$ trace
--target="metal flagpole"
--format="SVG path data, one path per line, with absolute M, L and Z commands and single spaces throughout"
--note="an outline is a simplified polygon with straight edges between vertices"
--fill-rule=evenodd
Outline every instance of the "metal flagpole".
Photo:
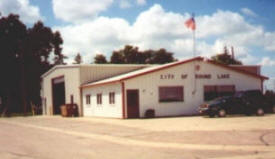
M 197 90 L 196 75 L 195 71 L 196 73 L 196 64 L 194 59 L 193 65 L 193 69 L 194 73 L 193 71 L 194 75 L 194 89 L 192 93 L 194 96 Z M 196 54 L 196 50 L 195 35 L 195 30 L 197 29 L 192 29 L 193 33 L 193 58 L 195 58 Z M 194 17 L 195 19 L 195 14 L 193 13 L 192 12 L 192 17 L 194 21 L 194 26 L 195 24 L 195 20 Z
M 193 57 L 197 56 L 196 55 L 195 51 L 196 53 L 196 50 L 195 43 L 196 45 L 195 40 L 195 30 L 197 29 L 194 29 L 193 32 Z M 193 13 L 193 17 L 194 19 L 194 15 Z

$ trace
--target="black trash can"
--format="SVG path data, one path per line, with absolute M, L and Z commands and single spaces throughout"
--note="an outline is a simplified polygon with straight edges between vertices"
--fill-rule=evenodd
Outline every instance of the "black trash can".
M 154 118 L 155 116 L 155 110 L 153 109 L 147 109 L 145 113 L 145 118 Z
M 78 115 L 78 108 L 77 104 L 72 104 L 72 109 L 71 107 L 72 111 L 72 116 L 77 117 L 78 117 L 79 113 Z

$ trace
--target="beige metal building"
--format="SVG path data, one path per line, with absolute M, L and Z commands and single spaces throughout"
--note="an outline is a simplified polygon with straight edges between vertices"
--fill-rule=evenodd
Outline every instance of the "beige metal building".
M 81 85 L 84 116 L 95 116 L 121 118 L 134 118 L 145 117 L 146 110 L 153 109 L 156 116 L 168 116 L 189 115 L 198 114 L 198 106 L 206 101 L 221 95 L 229 95 L 236 91 L 256 89 L 263 90 L 263 81 L 268 78 L 260 75 L 260 66 L 228 66 L 215 63 L 213 61 L 199 57 L 158 66 L 149 67 L 94 82 Z
M 86 83 L 93 82 L 100 80 L 117 75 L 144 68 L 151 65 L 137 65 L 119 64 L 113 65 L 115 64 L 91 64 L 89 65 L 62 65 L 56 66 L 51 69 L 47 72 L 41 76 L 42 80 L 41 85 L 41 94 L 42 102 L 43 114 L 47 115 L 60 114 L 60 110 L 59 106 L 66 103 L 76 103 L 79 108 L 79 114 L 82 115 L 81 92 L 80 86 Z

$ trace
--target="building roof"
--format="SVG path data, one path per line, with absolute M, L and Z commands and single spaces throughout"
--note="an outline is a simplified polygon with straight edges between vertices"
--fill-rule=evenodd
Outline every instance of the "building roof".
M 221 67 L 237 72 L 249 75 L 264 80 L 268 79 L 269 78 L 258 74 L 253 73 L 234 67 L 226 66 L 228 65 L 219 64 L 211 60 L 203 58 L 199 56 L 197 57 L 186 60 L 183 60 L 175 62 L 162 65 L 154 66 L 142 69 L 124 74 L 116 76 L 102 80 L 95 82 L 90 83 L 82 85 L 81 87 L 83 88 L 96 86 L 100 85 L 109 84 L 107 83 L 121 82 L 125 80 L 133 78 L 147 74 L 165 69 L 182 64 L 187 63 L 194 61 L 204 61 L 215 65 Z
M 43 74 L 42 73 L 41 78 L 44 78 L 45 77 L 52 72 L 57 69 L 64 68 L 73 68 L 88 67 L 113 67 L 126 66 L 124 67 L 131 66 L 152 66 L 148 64 L 71 64 L 69 65 L 57 65 L 53 67 L 49 70 Z

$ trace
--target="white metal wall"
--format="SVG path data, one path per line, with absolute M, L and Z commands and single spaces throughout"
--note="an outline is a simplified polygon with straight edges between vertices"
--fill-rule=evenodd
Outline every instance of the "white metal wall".
M 194 66 L 193 62 L 180 65 L 170 68 L 159 71 L 125 81 L 125 91 L 128 89 L 139 89 L 140 95 L 140 116 L 144 118 L 145 111 L 150 108 L 155 109 L 156 116 L 163 116 L 186 115 L 192 115 L 198 113 L 198 106 L 203 103 L 204 95 L 204 90 L 203 92 L 204 85 L 235 85 L 237 91 L 241 90 L 254 89 L 261 89 L 261 80 L 257 78 L 234 71 L 227 69 L 223 68 L 219 66 L 203 62 L 196 61 L 196 65 L 200 65 L 200 70 L 195 72 L 198 74 L 211 74 L 212 78 L 210 79 L 194 79 Z M 159 86 L 178 86 L 180 85 L 184 86 L 184 102 L 159 103 L 158 90 Z M 174 79 L 160 79 L 160 75 L 167 75 L 170 74 L 174 74 Z M 230 79 L 218 79 L 217 76 L 219 74 L 230 74 Z M 196 93 L 192 95 L 194 88 L 194 81 L 196 81 L 196 85 L 197 89 Z M 181 79 L 181 74 L 188 74 L 188 77 L 185 79 Z
M 53 113 L 53 108 L 52 103 L 53 105 L 52 98 L 52 79 L 57 77 L 64 76 L 65 84 L 65 101 L 66 103 L 70 103 L 70 96 L 73 95 L 74 97 L 74 102 L 79 106 L 79 110 L 81 113 L 80 100 L 80 92 L 79 88 L 80 84 L 79 73 L 79 68 L 75 67 L 77 68 L 65 68 L 57 69 L 52 72 L 45 77 L 43 78 L 42 85 L 42 93 L 41 93 L 43 98 L 46 99 L 46 103 L 45 101 L 46 106 L 43 106 L 43 114 L 50 115 L 54 114 Z
M 122 101 L 121 88 L 121 84 L 119 83 L 113 83 L 115 84 L 110 84 L 102 86 L 87 88 L 83 89 L 83 93 L 82 100 L 83 102 L 84 116 L 90 116 L 107 117 L 122 118 Z M 115 92 L 115 104 L 109 104 L 109 93 L 111 92 Z M 97 95 L 98 93 L 102 93 L 102 104 L 100 105 L 97 104 Z M 90 105 L 86 104 L 86 95 L 90 94 L 91 98 L 91 100 L 90 98 L 91 104 Z
M 128 72 L 147 67 L 151 65 L 111 65 L 103 64 L 101 65 L 80 65 L 58 66 L 54 68 L 45 74 L 42 78 L 43 80 L 41 84 L 41 95 L 43 99 L 43 114 L 51 115 L 53 114 L 52 99 L 52 86 L 51 79 L 64 75 L 65 79 L 65 99 L 66 103 L 70 103 L 70 95 L 74 95 L 74 101 L 79 107 L 79 113 L 82 113 L 82 107 L 80 99 L 81 99 L 80 88 L 81 84 L 102 79 Z

